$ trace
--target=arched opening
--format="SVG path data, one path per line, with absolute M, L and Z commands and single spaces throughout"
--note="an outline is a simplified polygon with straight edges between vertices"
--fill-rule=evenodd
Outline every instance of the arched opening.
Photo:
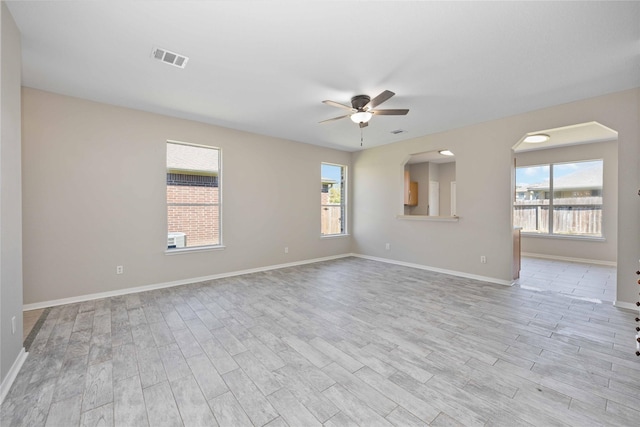
M 521 255 L 519 267 L 514 261 L 514 274 L 520 286 L 542 291 L 553 292 L 593 301 L 616 301 L 617 226 L 618 192 L 617 173 L 618 167 L 617 132 L 597 122 L 589 122 L 564 127 L 534 131 L 522 136 L 513 148 L 512 217 L 515 238 L 519 238 L 519 247 L 514 246 L 514 260 Z M 536 136 L 539 141 L 529 142 L 531 136 Z

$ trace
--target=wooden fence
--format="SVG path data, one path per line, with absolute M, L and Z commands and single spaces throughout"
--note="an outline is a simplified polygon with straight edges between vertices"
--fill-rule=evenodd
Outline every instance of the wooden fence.
M 584 198 L 577 198 L 555 199 L 553 206 L 553 234 L 564 234 L 590 236 L 602 236 L 602 197 L 586 197 Z M 519 200 L 514 206 L 514 226 L 522 227 L 522 232 L 530 232 L 549 233 L 549 200 Z
M 343 231 L 341 227 L 342 225 L 341 219 L 342 215 L 342 208 L 339 204 L 337 205 L 323 205 L 321 215 L 321 234 L 326 235 L 341 234 Z

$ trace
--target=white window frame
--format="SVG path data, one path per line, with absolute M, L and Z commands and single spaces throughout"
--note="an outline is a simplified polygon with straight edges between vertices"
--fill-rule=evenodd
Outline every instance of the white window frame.
M 537 164 L 516 166 L 516 170 L 521 169 L 537 167 L 549 167 L 549 190 L 548 219 L 548 232 L 538 231 L 528 231 L 522 230 L 522 234 L 527 236 L 540 237 L 566 238 L 573 239 L 600 240 L 604 240 L 604 224 L 605 220 L 604 215 L 604 158 L 597 158 L 595 159 L 578 160 L 570 161 L 548 162 Z M 600 205 L 592 205 L 599 206 L 602 213 L 600 225 L 601 232 L 600 235 L 573 234 L 571 233 L 557 233 L 554 229 L 554 211 L 555 207 L 554 184 L 554 166 L 561 165 L 594 162 L 598 161 L 602 163 L 602 175 L 603 183 L 600 189 L 601 193 L 602 201 Z M 516 205 L 516 200 L 514 197 L 514 202 L 512 206 L 514 213 L 517 206 L 527 206 L 525 205 Z M 514 184 L 517 186 L 517 182 Z

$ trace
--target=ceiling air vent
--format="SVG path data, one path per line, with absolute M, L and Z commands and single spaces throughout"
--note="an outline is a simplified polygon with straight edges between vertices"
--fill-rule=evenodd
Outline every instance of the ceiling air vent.
M 188 60 L 188 57 L 160 48 L 155 47 L 152 52 L 152 57 L 165 63 L 181 68 L 185 68 L 186 64 Z

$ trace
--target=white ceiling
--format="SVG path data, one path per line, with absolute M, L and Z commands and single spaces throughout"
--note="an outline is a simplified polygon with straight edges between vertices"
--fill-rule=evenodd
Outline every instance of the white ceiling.
M 360 149 L 360 127 L 346 119 L 318 125 L 318 121 L 341 115 L 345 111 L 320 103 L 326 99 L 348 104 L 352 96 L 362 93 L 373 97 L 387 88 L 397 94 L 379 108 L 410 108 L 408 116 L 374 116 L 363 135 L 366 148 L 612 92 L 640 86 L 640 2 L 553 2 L 265 1 L 151 1 L 115 0 L 107 1 L 7 1 L 10 10 L 22 34 L 23 64 L 23 86 L 309 143 L 352 151 Z M 184 70 L 150 58 L 155 45 L 190 57 Z M 396 135 L 389 133 L 399 128 L 407 131 Z
M 513 146 L 514 152 L 523 152 L 574 145 L 618 140 L 618 132 L 607 127 L 597 122 L 596 121 L 572 125 L 551 129 L 546 129 L 527 133 Z M 532 143 L 524 141 L 528 135 L 543 134 L 550 137 L 547 141 L 539 143 Z

